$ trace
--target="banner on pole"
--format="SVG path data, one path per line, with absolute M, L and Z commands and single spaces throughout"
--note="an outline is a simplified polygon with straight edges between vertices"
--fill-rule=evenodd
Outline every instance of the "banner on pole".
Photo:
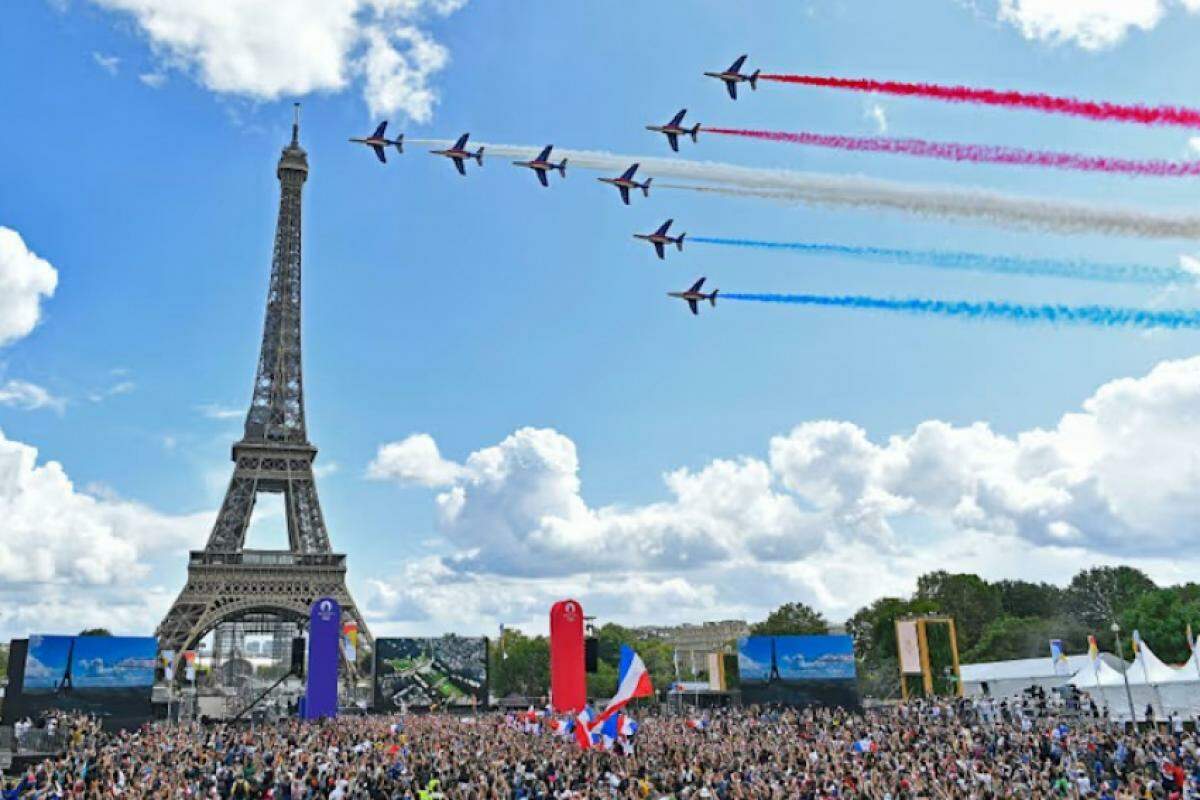
M 315 601 L 310 612 L 309 647 L 304 716 L 308 719 L 327 717 L 336 717 L 338 696 L 337 687 L 341 632 L 341 607 L 334 598 L 324 597 Z
M 554 711 L 561 713 L 576 713 L 586 706 L 586 689 L 584 623 L 583 612 L 579 602 L 570 599 L 556 602 L 550 610 L 550 652 L 551 698 Z
M 913 620 L 896 622 L 896 629 L 901 672 L 905 674 L 923 674 L 917 628 L 917 621 Z

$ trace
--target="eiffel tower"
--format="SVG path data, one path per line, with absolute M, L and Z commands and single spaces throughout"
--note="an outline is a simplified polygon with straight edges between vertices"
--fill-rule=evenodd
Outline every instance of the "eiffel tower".
M 318 451 L 308 440 L 305 423 L 301 361 L 301 193 L 308 174 L 307 154 L 300 146 L 298 103 L 290 144 L 284 148 L 276 169 L 281 191 L 263 336 L 250 407 L 245 421 L 243 438 L 232 445 L 233 475 L 205 549 L 190 552 L 187 583 L 156 630 L 160 650 L 179 653 L 196 646 L 200 639 L 219 624 L 268 614 L 306 626 L 312 601 L 323 596 L 335 597 L 342 606 L 344 619 L 357 621 L 360 634 L 370 643 L 371 636 L 347 589 L 345 555 L 333 553 L 317 495 L 312 465 Z M 287 552 L 243 549 L 256 498 L 261 491 L 283 494 L 289 543 Z

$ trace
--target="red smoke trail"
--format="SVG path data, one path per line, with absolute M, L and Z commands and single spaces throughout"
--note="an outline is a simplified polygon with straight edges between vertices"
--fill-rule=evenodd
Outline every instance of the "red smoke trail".
M 943 100 L 949 102 L 965 102 L 1024 109 L 1082 117 L 1097 120 L 1127 122 L 1151 125 L 1200 128 L 1200 109 L 1166 106 L 1126 105 L 1039 94 L 945 85 L 801 75 L 773 74 L 761 74 L 759 79 L 786 83 Z
M 963 162 L 989 163 L 1034 166 L 1084 171 L 1159 177 L 1186 177 L 1200 175 L 1200 161 L 1137 160 L 1005 147 L 946 142 L 935 142 L 919 139 L 826 135 L 807 132 L 783 132 L 703 127 L 703 132 L 853 151 L 898 154 Z

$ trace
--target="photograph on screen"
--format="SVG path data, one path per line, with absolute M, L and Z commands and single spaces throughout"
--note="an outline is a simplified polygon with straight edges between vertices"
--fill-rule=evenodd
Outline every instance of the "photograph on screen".
M 455 706 L 470 707 L 487 703 L 487 638 L 447 635 L 439 638 L 380 638 L 375 642 L 375 707 L 377 711 L 392 711 L 407 707 Z
M 74 636 L 35 635 L 30 637 L 25 666 L 25 680 L 20 696 L 12 699 L 21 706 L 21 715 L 35 718 L 47 712 L 61 711 L 95 715 L 107 729 L 138 727 L 151 719 L 154 711 L 151 701 L 158 643 L 154 637 Z

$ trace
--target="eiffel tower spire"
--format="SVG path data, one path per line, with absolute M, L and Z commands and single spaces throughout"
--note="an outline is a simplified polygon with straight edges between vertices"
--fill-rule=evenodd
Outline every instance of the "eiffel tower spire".
M 302 192 L 309 170 L 306 151 L 299 144 L 299 107 L 297 103 L 290 142 L 282 151 L 276 172 L 280 185 L 280 199 L 260 353 L 242 439 L 232 445 L 233 475 L 204 551 L 192 551 L 187 584 L 159 627 L 160 649 L 180 651 L 194 643 L 217 624 L 245 613 L 279 612 L 285 617 L 306 623 L 309 604 L 323 594 L 338 598 L 344 612 L 366 630 L 345 586 L 345 556 L 333 553 L 318 498 L 312 466 L 318 452 L 308 439 L 305 422 L 301 348 L 301 226 Z M 260 492 L 280 493 L 284 499 L 289 548 L 288 552 L 244 551 L 245 538 L 257 497 Z

